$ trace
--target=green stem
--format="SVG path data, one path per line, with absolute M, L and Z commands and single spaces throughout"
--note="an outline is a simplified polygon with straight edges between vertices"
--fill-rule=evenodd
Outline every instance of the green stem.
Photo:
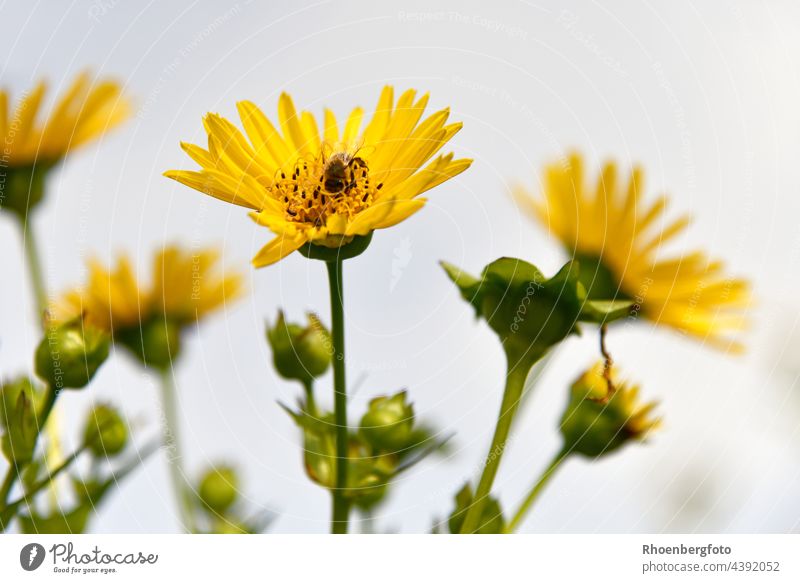
M 491 444 L 473 501 L 468 510 L 461 530 L 462 534 L 475 533 L 479 529 L 484 506 L 488 499 L 505 450 L 513 421 L 521 399 L 525 383 L 530 367 L 523 364 L 518 360 L 509 358 L 509 368 L 499 416 Z
M 21 231 L 23 248 L 32 286 L 33 296 L 38 323 L 43 329 L 45 325 L 45 313 L 48 308 L 48 298 L 36 234 L 31 215 L 25 216 L 17 215 L 18 223 Z M 52 424 L 47 429 L 47 436 L 49 443 L 58 444 L 58 427 Z M 59 447 L 48 451 L 48 463 L 58 464 L 62 458 Z M 58 491 L 57 482 L 51 481 L 51 494 L 53 506 L 57 506 Z
M 27 463 L 16 464 L 12 462 L 7 470 L 6 475 L 0 488 L 0 505 L 5 513 L 8 510 L 7 505 L 8 498 L 17 479 L 22 473 Z M 37 420 L 36 433 L 33 449 L 35 450 L 38 439 L 53 409 L 58 393 L 55 389 L 48 385 L 42 409 Z M 4 520 L 0 531 L 2 531 L 8 526 Z
M 1 487 L 0 488 L 0 495 L 2 498 L 3 505 L 5 508 L 5 503 L 8 497 L 16 479 L 17 475 L 16 469 L 13 464 L 8 468 Z
M 318 412 L 315 399 L 314 393 L 313 380 L 309 380 L 303 383 L 303 385 L 306 397 L 306 410 L 309 415 L 315 418 L 318 416 Z
M 348 440 L 346 384 L 345 371 L 344 318 L 342 272 L 342 259 L 338 258 L 326 263 L 329 281 L 332 323 L 334 386 L 334 414 L 336 426 L 336 478 L 335 487 L 332 492 L 333 504 L 331 529 L 333 534 L 347 534 L 350 508 L 345 495 L 348 473 Z
M 179 427 L 177 412 L 177 401 L 176 390 L 173 380 L 171 371 L 166 370 L 161 373 L 162 401 L 164 416 L 163 441 L 167 452 L 171 484 L 175 496 L 177 500 L 182 526 L 185 531 L 191 533 L 196 531 L 191 493 L 183 466 L 183 458 L 178 435 Z
M 517 511 L 511 520 L 504 529 L 504 533 L 513 533 L 518 527 L 524 519 L 538 497 L 562 463 L 569 455 L 569 450 L 565 448 L 559 451 L 545 470 L 538 479 Z
M 25 492 L 21 497 L 4 507 L 0 513 L 0 529 L 2 531 L 7 522 L 11 520 L 14 514 L 20 505 L 29 501 L 39 492 L 50 485 L 55 478 L 57 477 L 75 461 L 87 448 L 89 444 L 84 444 L 78 449 L 66 458 L 57 466 L 50 471 L 46 477 L 38 481 Z
M 32 286 L 34 295 L 35 305 L 40 323 L 43 323 L 43 315 L 48 306 L 48 301 L 41 262 L 33 226 L 29 220 L 19 217 L 19 225 L 22 232 L 24 252 L 28 266 Z

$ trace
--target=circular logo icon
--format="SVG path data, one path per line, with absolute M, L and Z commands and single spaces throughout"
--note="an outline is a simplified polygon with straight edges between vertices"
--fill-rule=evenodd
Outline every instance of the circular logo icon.
M 40 567 L 44 560 L 46 553 L 44 547 L 37 543 L 31 543 L 24 546 L 20 552 L 20 563 L 23 569 L 27 571 L 33 571 Z

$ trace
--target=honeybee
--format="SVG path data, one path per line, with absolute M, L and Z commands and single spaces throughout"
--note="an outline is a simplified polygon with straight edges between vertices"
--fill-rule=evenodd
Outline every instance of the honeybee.
M 367 168 L 366 162 L 359 156 L 345 152 L 333 153 L 324 163 L 322 180 L 324 190 L 330 194 L 338 194 L 353 187 L 356 182 L 356 170 L 363 168 Z

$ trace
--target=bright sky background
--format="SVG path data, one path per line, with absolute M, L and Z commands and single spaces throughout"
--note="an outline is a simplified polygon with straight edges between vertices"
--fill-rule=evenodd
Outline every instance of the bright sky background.
M 250 99 L 274 116 L 280 91 L 290 91 L 299 106 L 320 113 L 325 105 L 344 115 L 354 105 L 373 106 L 384 83 L 431 92 L 431 111 L 448 105 L 465 129 L 450 143 L 458 155 L 475 158 L 473 169 L 431 192 L 428 207 L 398 228 L 377 233 L 368 252 L 345 266 L 349 379 L 361 382 L 351 401 L 351 418 L 357 420 L 370 396 L 407 387 L 420 417 L 455 435 L 451 457 L 429 460 L 407 475 L 377 519 L 379 530 L 420 532 L 450 512 L 453 493 L 479 470 L 499 406 L 504 365 L 499 345 L 436 264 L 443 258 L 476 273 L 499 255 L 519 256 L 552 273 L 566 259 L 543 231 L 520 213 L 507 192 L 518 181 L 535 190 L 541 166 L 574 147 L 587 155 L 593 170 L 605 159 L 644 165 L 648 197 L 669 192 L 674 215 L 690 211 L 696 221 L 672 250 L 704 248 L 753 281 L 757 297 L 745 357 L 730 357 L 677 335 L 642 324 L 614 330 L 608 343 L 627 376 L 641 382 L 645 396 L 660 399 L 665 425 L 651 441 L 594 464 L 572 459 L 553 481 L 523 530 L 535 532 L 782 532 L 800 529 L 800 428 L 798 294 L 800 290 L 800 5 L 790 0 L 719 2 L 406 2 L 118 2 L 114 0 L 52 3 L 21 1 L 1 2 L 0 83 L 18 94 L 43 77 L 59 92 L 84 67 L 120 79 L 137 105 L 137 115 L 127 125 L 75 156 L 51 178 L 49 198 L 36 217 L 52 292 L 83 281 L 85 259 L 94 255 L 107 262 L 124 249 L 149 273 L 151 252 L 166 242 L 222 245 L 226 268 L 246 271 L 248 296 L 206 322 L 188 343 L 177 373 L 189 469 L 196 475 L 208 463 L 229 460 L 242 470 L 247 506 L 281 513 L 272 530 L 286 532 L 326 532 L 329 494 L 308 481 L 302 470 L 298 432 L 276 402 L 294 402 L 301 388 L 275 378 L 263 336 L 264 321 L 282 307 L 296 320 L 309 308 L 329 317 L 324 266 L 295 254 L 277 266 L 254 272 L 248 260 L 272 235 L 252 223 L 242 209 L 213 200 L 160 176 L 165 169 L 194 167 L 178 146 L 180 140 L 203 142 L 201 115 L 210 110 L 234 117 L 236 100 Z M 520 418 L 497 482 L 505 508 L 514 506 L 559 446 L 556 425 L 571 379 L 596 357 L 596 336 L 588 333 L 559 349 Z M 158 430 L 160 415 L 156 383 L 121 352 L 106 364 L 89 390 L 65 396 L 60 403 L 66 450 L 76 444 L 85 409 L 95 399 L 120 403 L 136 424 L 140 443 Z M 0 288 L 0 375 L 29 371 L 37 332 L 17 231 L 10 219 L 0 217 L 3 278 Z M 102 532 L 174 532 L 177 526 L 164 457 L 158 455 L 128 479 L 100 510 L 91 529 Z M 330 373 L 317 388 L 324 402 L 330 392 Z

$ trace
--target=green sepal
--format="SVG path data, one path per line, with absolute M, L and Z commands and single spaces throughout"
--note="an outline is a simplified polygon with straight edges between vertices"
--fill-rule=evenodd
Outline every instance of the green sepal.
M 346 260 L 357 256 L 363 253 L 367 248 L 372 240 L 373 232 L 363 236 L 354 236 L 350 241 L 339 246 L 331 247 L 310 242 L 303 245 L 298 250 L 301 254 L 307 258 L 320 260 L 328 262 L 340 260 Z

